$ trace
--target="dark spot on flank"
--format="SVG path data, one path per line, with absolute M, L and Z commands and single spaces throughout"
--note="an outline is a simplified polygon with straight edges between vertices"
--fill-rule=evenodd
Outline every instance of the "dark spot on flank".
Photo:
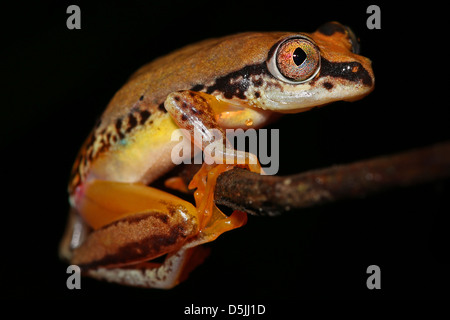
M 117 118 L 115 125 L 116 131 L 120 131 L 121 129 L 122 124 L 122 120 L 119 118 L 118 120 Z
M 124 138 L 124 134 L 121 132 L 122 124 L 122 118 L 121 120 L 120 118 L 116 120 L 115 127 L 120 139 L 123 139 Z
M 187 106 L 186 102 L 182 102 L 181 107 L 183 108 L 187 108 Z
M 175 96 L 174 99 L 175 101 L 179 102 L 180 101 L 180 97 L 179 96 Z
M 254 94 L 256 98 L 260 98 L 260 94 L 257 90 Z
M 128 119 L 128 126 L 126 131 L 127 133 L 131 131 L 135 126 L 136 128 L 137 123 L 137 119 L 136 118 L 133 114 L 129 114 Z
M 325 35 L 330 36 L 337 32 L 345 34 L 346 32 L 344 27 L 340 24 L 336 22 L 329 22 L 319 27 L 318 30 L 321 33 Z
M 328 90 L 331 90 L 333 88 L 333 84 L 329 82 L 325 82 L 324 84 L 323 82 L 323 87 Z
M 99 148 L 98 153 L 102 153 L 108 150 L 110 146 L 109 142 L 107 143 L 102 143 L 101 147 Z
M 140 113 L 140 124 L 143 125 L 151 115 L 151 113 L 150 112 L 146 110 L 142 110 Z
M 185 121 L 188 119 L 187 115 L 185 114 L 184 113 L 181 117 L 182 120 Z
M 141 102 L 144 98 L 144 95 L 142 95 L 139 99 Z
M 160 104 L 159 103 L 158 109 L 163 112 L 166 113 L 167 113 L 167 110 L 165 109 L 164 102 Z M 175 99 L 177 98 L 179 99 L 177 96 Z

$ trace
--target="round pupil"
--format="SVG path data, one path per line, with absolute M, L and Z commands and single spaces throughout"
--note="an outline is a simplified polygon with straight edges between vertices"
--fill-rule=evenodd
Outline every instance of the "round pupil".
M 299 47 L 297 48 L 296 48 L 293 54 L 293 59 L 294 63 L 298 66 L 302 64 L 305 60 L 307 56 L 305 52 Z

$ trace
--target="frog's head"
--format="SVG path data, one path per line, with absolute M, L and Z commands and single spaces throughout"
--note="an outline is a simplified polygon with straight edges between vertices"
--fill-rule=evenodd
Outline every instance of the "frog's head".
M 359 44 L 353 32 L 348 28 L 336 22 L 330 22 L 320 27 L 316 32 L 309 34 L 303 33 L 285 35 L 275 43 L 269 51 L 266 63 L 268 75 L 265 79 L 266 85 L 263 93 L 257 93 L 261 98 L 257 103 L 260 108 L 287 113 L 298 112 L 339 100 L 352 101 L 360 99 L 372 91 L 374 87 L 374 76 L 369 59 L 359 55 Z

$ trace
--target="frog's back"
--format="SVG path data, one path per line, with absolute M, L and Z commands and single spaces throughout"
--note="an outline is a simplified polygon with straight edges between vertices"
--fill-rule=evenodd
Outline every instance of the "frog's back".
M 93 130 L 81 149 L 73 168 L 69 191 L 83 181 L 91 168 L 94 161 L 100 163 L 96 178 L 103 178 L 107 177 L 118 181 L 129 180 L 141 180 L 140 175 L 146 175 L 145 182 L 147 183 L 171 168 L 166 159 L 159 161 L 163 166 L 158 170 L 153 170 L 154 174 L 147 175 L 141 170 L 136 174 L 131 174 L 121 166 L 119 171 L 115 163 L 124 158 L 126 153 L 131 156 L 144 152 L 137 150 L 142 147 L 143 140 L 147 142 L 146 148 L 161 153 L 167 153 L 170 146 L 170 134 L 176 127 L 164 108 L 164 101 L 169 93 L 180 90 L 192 90 L 199 91 L 214 84 L 215 80 L 228 74 L 242 69 L 250 65 L 257 65 L 265 62 L 268 52 L 275 42 L 286 34 L 281 32 L 263 33 L 248 32 L 224 37 L 205 40 L 185 47 L 157 59 L 145 65 L 136 71 L 127 82 L 113 97 Z M 136 160 L 136 164 L 140 166 L 140 161 Z M 145 162 L 146 154 L 141 161 Z M 155 144 L 160 144 L 160 150 Z M 130 150 L 133 144 L 135 149 Z M 133 143 L 139 140 L 139 144 Z M 153 140 L 149 141 L 151 135 Z
M 199 88 L 210 85 L 218 78 L 241 69 L 249 65 L 260 64 L 266 60 L 268 52 L 276 40 L 287 33 L 262 33 L 248 32 L 220 38 L 209 39 L 190 45 L 159 58 L 143 66 L 132 75 L 129 80 L 116 94 L 105 111 L 104 118 L 108 116 L 115 118 L 125 115 L 142 96 L 145 107 L 156 110 L 162 104 L 169 93 L 174 91 Z

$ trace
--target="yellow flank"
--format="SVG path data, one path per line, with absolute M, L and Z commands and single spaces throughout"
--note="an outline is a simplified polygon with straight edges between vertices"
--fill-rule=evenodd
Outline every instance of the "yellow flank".
M 161 114 L 161 117 L 154 117 L 153 124 L 142 130 L 137 130 L 115 145 L 109 151 L 102 154 L 92 163 L 91 168 L 92 178 L 96 179 L 123 182 L 139 182 L 146 183 L 157 177 L 160 173 L 165 171 L 174 165 L 170 159 L 170 151 L 177 142 L 172 142 L 171 139 L 172 132 L 179 128 L 168 114 Z
M 127 157 L 138 158 L 142 152 L 142 150 L 151 146 L 151 148 L 159 146 L 170 142 L 172 133 L 175 130 L 179 128 L 172 119 L 169 114 L 161 114 L 161 117 L 152 117 L 153 124 L 143 130 L 139 130 L 132 134 L 127 136 L 124 143 L 119 143 L 114 146 L 112 150 L 114 152 L 119 151 L 121 153 L 116 155 L 121 157 L 125 160 Z

